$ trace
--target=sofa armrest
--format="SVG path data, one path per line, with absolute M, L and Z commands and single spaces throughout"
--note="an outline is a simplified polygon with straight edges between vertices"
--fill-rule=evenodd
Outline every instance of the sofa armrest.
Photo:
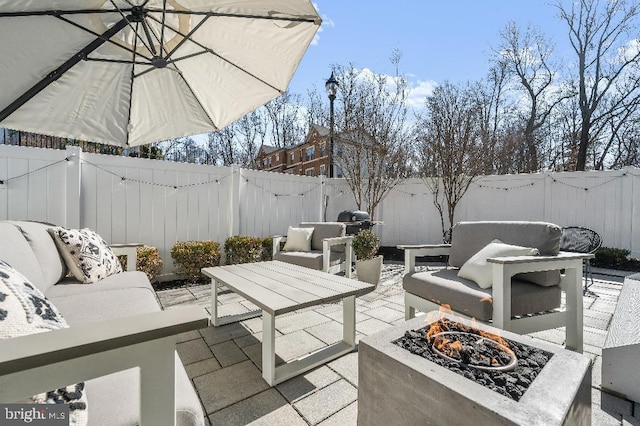
M 110 246 L 112 250 L 116 256 L 124 255 L 128 256 L 127 257 L 126 271 L 133 271 L 137 270 L 137 248 L 144 245 L 141 243 L 123 243 L 121 244 L 111 244 Z
M 406 274 L 415 272 L 415 258 L 421 256 L 432 256 L 449 255 L 451 246 L 450 244 L 428 244 L 424 245 L 398 245 L 397 248 L 405 251 L 405 268 L 404 273 Z
M 79 325 L 63 329 L 0 340 L 0 402 L 10 402 L 51 389 L 136 367 L 140 367 L 141 418 L 150 424 L 175 424 L 175 354 L 176 334 L 207 327 L 209 323 L 209 316 L 202 307 L 188 307 L 150 313 L 101 322 Z

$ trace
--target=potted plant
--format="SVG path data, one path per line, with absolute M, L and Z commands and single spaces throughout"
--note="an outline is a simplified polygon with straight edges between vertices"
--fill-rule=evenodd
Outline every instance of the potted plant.
M 377 287 L 380 278 L 381 271 L 383 260 L 383 256 L 376 256 L 379 246 L 380 237 L 369 229 L 361 231 L 353 237 L 353 250 L 356 256 L 356 272 L 358 280 L 372 284 Z

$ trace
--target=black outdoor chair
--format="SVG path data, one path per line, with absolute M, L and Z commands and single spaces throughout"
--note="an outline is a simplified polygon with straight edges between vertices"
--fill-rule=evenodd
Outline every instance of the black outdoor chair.
M 560 250 L 562 251 L 593 254 L 602 246 L 602 240 L 598 233 L 590 229 L 582 227 L 564 227 L 562 230 L 562 235 L 560 245 Z M 585 281 L 584 294 L 589 293 L 589 288 L 593 283 L 593 275 L 591 271 L 590 259 L 586 259 L 585 264 Z M 589 283 L 589 278 L 591 282 Z

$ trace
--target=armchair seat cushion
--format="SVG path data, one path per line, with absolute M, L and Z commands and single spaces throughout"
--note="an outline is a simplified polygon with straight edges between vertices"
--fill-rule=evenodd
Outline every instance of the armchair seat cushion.
M 403 281 L 403 288 L 409 293 L 438 304 L 447 304 L 454 310 L 482 321 L 489 321 L 492 317 L 492 288 L 482 289 L 475 282 L 459 277 L 457 269 L 443 269 L 441 270 L 411 273 L 404 276 Z M 512 284 L 512 316 L 527 314 L 533 312 L 542 312 L 559 308 L 561 301 L 561 289 L 557 286 L 545 287 L 534 284 L 513 279 Z
M 312 251 L 307 252 L 295 251 L 281 251 L 273 254 L 273 260 L 281 261 L 312 269 L 322 270 L 323 266 L 323 255 L 322 251 L 317 251 Z M 330 266 L 338 265 L 345 260 L 345 253 L 332 251 L 330 257 Z

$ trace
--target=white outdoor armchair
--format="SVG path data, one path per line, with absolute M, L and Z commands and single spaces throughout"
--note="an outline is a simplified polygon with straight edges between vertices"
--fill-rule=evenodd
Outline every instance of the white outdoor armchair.
M 313 233 L 311 239 L 311 246 L 309 251 L 285 251 L 280 248 L 281 243 L 286 241 L 286 236 L 274 236 L 273 241 L 273 259 L 335 274 L 343 271 L 347 277 L 351 278 L 352 241 L 354 237 L 346 235 L 346 224 L 339 222 L 302 222 L 298 227 L 303 228 L 313 228 Z
M 583 341 L 582 328 L 583 324 L 581 283 L 582 279 L 582 260 L 593 255 L 559 252 L 561 230 L 559 226 L 543 222 L 460 222 L 453 227 L 452 244 L 424 245 L 402 245 L 397 247 L 405 251 L 405 274 L 402 282 L 405 292 L 405 318 L 414 318 L 416 309 L 425 312 L 439 309 L 441 305 L 448 305 L 456 313 L 485 322 L 492 321 L 495 327 L 523 334 L 566 326 L 566 347 L 582 353 Z M 493 282 L 491 288 L 483 289 L 475 282 L 458 276 L 458 268 L 495 238 L 507 244 L 537 248 L 541 255 L 499 257 L 487 259 L 488 264 L 492 265 Z M 449 255 L 449 268 L 419 272 L 415 268 L 416 257 Z M 561 292 L 565 293 L 566 306 L 561 310 Z

